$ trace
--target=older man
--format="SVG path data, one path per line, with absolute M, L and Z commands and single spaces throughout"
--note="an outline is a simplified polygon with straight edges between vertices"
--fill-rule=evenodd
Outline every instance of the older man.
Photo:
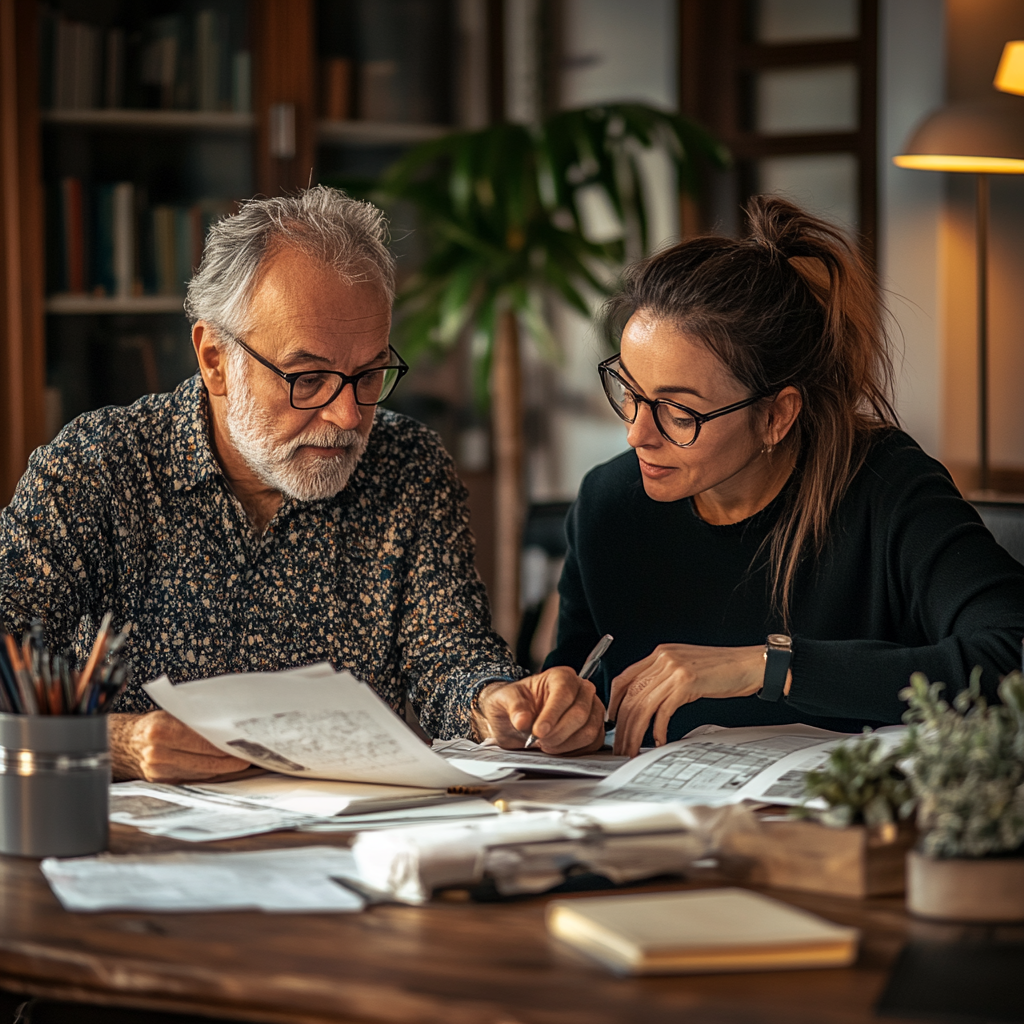
M 375 407 L 389 395 L 407 368 L 389 343 L 394 274 L 379 210 L 318 186 L 295 197 L 255 200 L 213 228 L 186 301 L 200 371 L 171 394 L 147 396 L 128 408 L 110 407 L 82 415 L 33 456 L 11 504 L 0 515 L 0 628 L 17 634 L 35 617 L 44 619 L 51 647 L 72 643 L 84 656 L 101 615 L 110 608 L 116 625 L 132 624 L 124 651 L 142 682 L 165 671 L 177 682 L 224 673 L 279 669 L 327 659 L 366 681 L 400 713 L 408 695 L 428 732 L 440 736 L 493 736 L 504 746 L 520 746 L 531 729 L 550 754 L 595 747 L 603 736 L 602 709 L 592 686 L 564 667 L 523 679 L 502 639 L 491 631 L 485 593 L 475 569 L 463 489 L 436 436 L 412 420 Z M 115 776 L 167 780 L 209 777 L 245 767 L 151 704 L 135 684 L 122 697 L 110 722 Z

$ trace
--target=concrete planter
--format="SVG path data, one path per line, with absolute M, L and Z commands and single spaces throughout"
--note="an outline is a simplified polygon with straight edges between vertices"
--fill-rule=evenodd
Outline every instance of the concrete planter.
M 912 850 L 907 854 L 907 906 L 913 914 L 927 918 L 967 922 L 1009 922 L 1024 921 L 1024 856 L 1007 857 L 932 859 Z

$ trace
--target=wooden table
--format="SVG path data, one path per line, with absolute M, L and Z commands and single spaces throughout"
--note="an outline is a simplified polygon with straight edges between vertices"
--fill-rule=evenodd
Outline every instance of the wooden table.
M 440 900 L 422 908 L 380 904 L 360 914 L 167 913 L 65 913 L 33 860 L 0 857 L 0 987 L 40 996 L 274 1022 L 400 1022 L 404 1024 L 678 1024 L 682 1021 L 808 1023 L 878 1021 L 871 1012 L 893 960 L 914 927 L 897 897 L 863 901 L 776 892 L 792 903 L 864 931 L 858 964 L 850 969 L 660 978 L 619 979 L 550 939 L 545 931 L 543 897 L 493 904 Z M 196 847 L 113 826 L 112 849 L 115 853 L 147 852 Z M 282 833 L 204 846 L 236 850 L 343 841 L 337 837 Z

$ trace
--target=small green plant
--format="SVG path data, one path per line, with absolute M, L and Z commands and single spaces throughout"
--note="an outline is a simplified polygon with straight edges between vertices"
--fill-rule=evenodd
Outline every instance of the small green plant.
M 997 691 L 1002 704 L 990 707 L 980 692 L 981 669 L 975 668 L 968 687 L 956 695 L 951 704 L 940 698 L 944 683 L 931 684 L 923 674 L 917 673 L 900 696 L 911 704 L 903 719 L 911 726 L 904 752 L 908 759 L 908 779 L 917 807 L 917 822 L 922 834 L 921 851 L 934 858 L 974 857 L 1019 851 L 1024 843 L 1024 674 L 1015 671 L 1003 679 Z
M 895 750 L 883 744 L 880 738 L 865 730 L 865 735 L 857 740 L 840 744 L 832 750 L 824 769 L 808 771 L 805 781 L 805 799 L 823 799 L 828 806 L 824 811 L 804 806 L 794 809 L 794 816 L 805 818 L 809 817 L 831 827 L 841 828 L 861 823 L 871 828 L 893 828 L 899 818 L 906 818 L 912 813 L 914 802 L 906 777 L 898 765 L 902 755 L 901 748 Z

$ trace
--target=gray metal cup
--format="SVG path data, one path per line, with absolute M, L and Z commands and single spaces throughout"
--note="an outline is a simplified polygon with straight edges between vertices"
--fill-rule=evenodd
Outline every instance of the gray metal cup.
M 87 855 L 107 849 L 109 835 L 108 808 L 111 773 L 106 716 L 43 716 L 0 713 L 0 853 L 34 857 Z

